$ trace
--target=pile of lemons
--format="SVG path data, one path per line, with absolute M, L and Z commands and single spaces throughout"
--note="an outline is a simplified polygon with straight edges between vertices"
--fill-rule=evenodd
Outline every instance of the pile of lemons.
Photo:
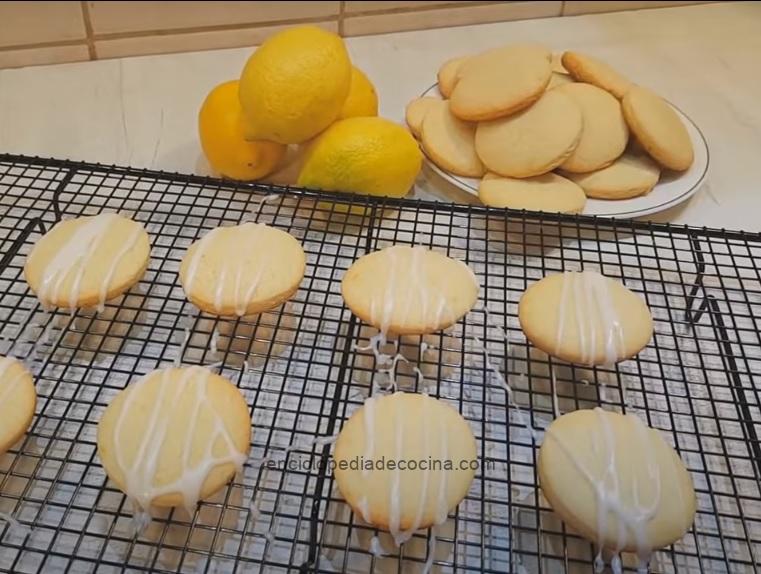
M 422 155 L 417 144 L 405 127 L 377 116 L 378 102 L 374 87 L 362 71 L 352 65 L 343 40 L 338 36 L 314 26 L 302 26 L 283 31 L 269 38 L 249 58 L 239 79 L 216 86 L 206 97 L 199 114 L 199 131 L 202 149 L 212 168 L 226 178 L 248 181 L 264 178 L 280 167 L 289 145 L 298 146 L 300 155 L 297 185 L 317 189 L 401 197 L 411 188 L 421 167 Z

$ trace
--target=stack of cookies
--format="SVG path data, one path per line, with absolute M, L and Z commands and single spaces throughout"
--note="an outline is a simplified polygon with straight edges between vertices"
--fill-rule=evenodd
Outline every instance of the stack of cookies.
M 438 72 L 438 88 L 444 99 L 423 96 L 407 104 L 406 121 L 427 155 L 438 167 L 458 176 L 480 178 L 479 197 L 487 206 L 572 213 L 582 212 L 587 198 L 614 200 L 631 198 L 650 192 L 658 181 L 662 170 L 685 171 L 693 162 L 692 140 L 678 115 L 666 101 L 644 87 L 636 86 L 606 64 L 588 55 L 567 51 L 559 58 L 542 45 L 522 44 L 493 49 L 477 55 L 457 58 L 445 62 Z

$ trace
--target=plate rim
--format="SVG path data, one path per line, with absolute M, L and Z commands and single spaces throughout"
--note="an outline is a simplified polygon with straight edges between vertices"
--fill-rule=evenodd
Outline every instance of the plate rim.
M 706 158 L 703 170 L 694 184 L 679 195 L 671 198 L 664 202 L 650 207 L 631 210 L 623 212 L 600 213 L 592 214 L 582 212 L 580 215 L 595 217 L 630 219 L 654 214 L 671 208 L 684 202 L 697 192 L 705 181 L 710 164 L 711 156 L 710 149 L 706 137 L 696 122 L 681 109 L 670 101 L 663 98 L 682 117 L 691 124 L 699 136 L 706 153 Z M 421 145 L 426 161 L 439 175 L 460 189 L 477 197 L 478 190 L 458 177 L 442 169 L 431 160 Z M 438 82 L 434 82 L 417 97 L 425 97 L 433 90 L 438 88 Z M 539 211 L 535 212 L 544 213 Z

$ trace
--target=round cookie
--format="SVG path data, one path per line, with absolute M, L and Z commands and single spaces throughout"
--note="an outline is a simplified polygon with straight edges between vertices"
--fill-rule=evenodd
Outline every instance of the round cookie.
M 677 171 L 684 171 L 692 165 L 694 158 L 694 153 L 691 139 L 681 119 L 667 102 L 651 91 L 640 87 L 633 87 L 624 97 L 622 103 L 624 117 L 634 135 L 647 152 L 651 156 L 663 167 Z
M 449 511 L 456 507 L 465 496 L 474 477 L 477 453 L 476 442 L 468 424 L 457 411 L 444 402 L 423 394 L 398 392 L 391 395 L 368 398 L 344 425 L 335 444 L 334 459 L 337 486 L 349 505 L 366 523 L 389 531 L 398 545 L 405 542 L 418 530 L 445 522 Z M 445 466 L 450 461 L 451 469 Z
M 566 51 L 561 58 L 562 64 L 577 81 L 594 85 L 612 94 L 619 99 L 623 98 L 626 93 L 633 85 L 632 83 L 603 61 L 587 55 L 571 51 Z
M 463 64 L 458 73 L 459 78 L 451 94 L 451 110 L 459 118 L 470 121 L 481 121 L 494 119 L 514 113 L 531 105 L 541 96 L 550 81 L 551 71 L 550 60 L 552 55 L 546 48 L 535 45 L 514 45 L 492 50 L 473 57 Z
M 580 186 L 588 197 L 600 199 L 617 200 L 635 197 L 649 193 L 658 182 L 660 174 L 660 167 L 647 156 L 626 152 L 610 165 L 594 172 L 579 174 L 567 173 L 567 177 Z
M 43 306 L 53 306 L 72 310 L 83 307 L 96 307 L 102 311 L 105 302 L 125 292 L 141 279 L 148 265 L 150 253 L 150 243 L 148 235 L 140 223 L 114 213 L 102 213 L 95 216 L 87 216 L 60 221 L 37 241 L 27 259 L 24 268 L 24 274 L 27 282 Z
M 627 145 L 629 133 L 619 102 L 607 92 L 593 85 L 584 83 L 570 83 L 557 87 L 552 91 L 569 95 L 581 108 L 583 124 L 582 134 L 578 145 L 570 155 L 560 166 L 563 170 L 577 173 L 597 170 L 611 163 L 623 153 Z
M 115 397 L 104 411 L 97 428 L 97 444 L 99 457 L 110 480 L 145 512 L 152 506 L 161 507 L 183 506 L 191 513 L 198 501 L 212 495 L 231 479 L 247 459 L 250 443 L 251 423 L 247 404 L 240 392 L 231 382 L 203 367 L 193 366 L 156 370 L 130 384 Z
M 414 99 L 405 107 L 405 120 L 413 135 L 419 139 L 421 135 L 423 121 L 427 112 L 442 101 L 438 98 L 429 96 Z
M 550 355 L 572 363 L 587 365 L 609 366 L 635 355 L 646 346 L 653 333 L 653 322 L 651 314 L 644 301 L 620 282 L 591 271 L 569 272 L 549 275 L 529 287 L 521 297 L 518 310 L 521 328 L 529 341 L 536 347 Z
M 21 362 L 12 357 L 0 357 L 0 456 L 9 449 L 22 437 L 31 424 L 34 415 L 36 404 L 36 392 L 33 377 Z
M 449 98 L 456 84 L 460 78 L 459 73 L 461 68 L 472 56 L 464 56 L 451 59 L 447 61 L 442 65 L 437 74 L 438 87 L 440 92 L 444 98 Z
M 573 78 L 569 75 L 565 73 L 560 73 L 553 71 L 551 77 L 550 81 L 546 89 L 551 90 L 557 87 L 565 84 L 574 83 Z
M 597 545 L 599 550 L 635 552 L 646 563 L 654 549 L 667 546 L 680 539 L 692 525 L 696 510 L 696 497 L 690 475 L 676 451 L 668 444 L 657 430 L 648 427 L 635 415 L 625 415 L 596 408 L 592 410 L 580 410 L 559 416 L 547 429 L 538 457 L 538 475 L 542 492 L 556 514 L 572 528 Z
M 366 323 L 378 328 L 381 332 L 402 335 L 418 335 L 432 333 L 449 327 L 470 311 L 477 301 L 480 286 L 472 270 L 464 263 L 423 247 L 394 246 L 363 256 L 353 263 L 342 280 L 342 295 L 350 310 Z
M 481 177 L 485 171 L 484 167 L 476 152 L 475 145 L 475 139 L 476 125 L 459 119 L 451 113 L 449 102 L 443 101 L 438 105 L 433 105 L 425 115 L 422 126 L 421 141 L 424 150 L 435 164 L 445 170 L 460 176 L 471 177 Z
M 572 181 L 554 173 L 550 173 L 530 178 L 521 179 L 500 177 L 493 174 L 487 174 L 479 184 L 479 198 L 485 205 L 500 208 L 523 209 L 531 211 L 536 211 L 570 213 L 581 213 L 586 203 L 586 196 L 583 190 Z
M 572 154 L 582 138 L 582 113 L 573 98 L 558 90 L 546 91 L 539 100 L 529 108 L 504 118 L 479 123 L 475 135 L 475 146 L 477 154 L 488 170 L 507 177 L 529 177 L 546 173 L 560 165 Z
M 557 73 L 565 75 L 568 75 L 569 73 L 562 63 L 562 54 L 557 53 L 553 53 L 551 57 L 551 68 L 553 73 Z
M 276 307 L 291 297 L 298 288 L 305 271 L 306 258 L 300 243 L 288 233 L 263 224 L 249 222 L 240 225 L 216 228 L 190 246 L 180 266 L 179 277 L 186 295 L 191 302 L 206 312 L 223 316 L 240 316 L 259 313 Z

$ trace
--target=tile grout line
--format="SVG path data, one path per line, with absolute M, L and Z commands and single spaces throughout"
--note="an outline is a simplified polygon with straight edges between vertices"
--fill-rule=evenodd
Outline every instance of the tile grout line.
M 97 60 L 97 56 L 94 39 L 93 29 L 87 1 L 83 0 L 80 2 L 82 13 L 84 26 L 86 34 L 86 43 L 90 60 Z
M 345 6 L 346 2 L 343 0 L 339 1 L 338 24 L 338 35 L 342 37 L 344 36 L 344 28 L 345 10 Z

